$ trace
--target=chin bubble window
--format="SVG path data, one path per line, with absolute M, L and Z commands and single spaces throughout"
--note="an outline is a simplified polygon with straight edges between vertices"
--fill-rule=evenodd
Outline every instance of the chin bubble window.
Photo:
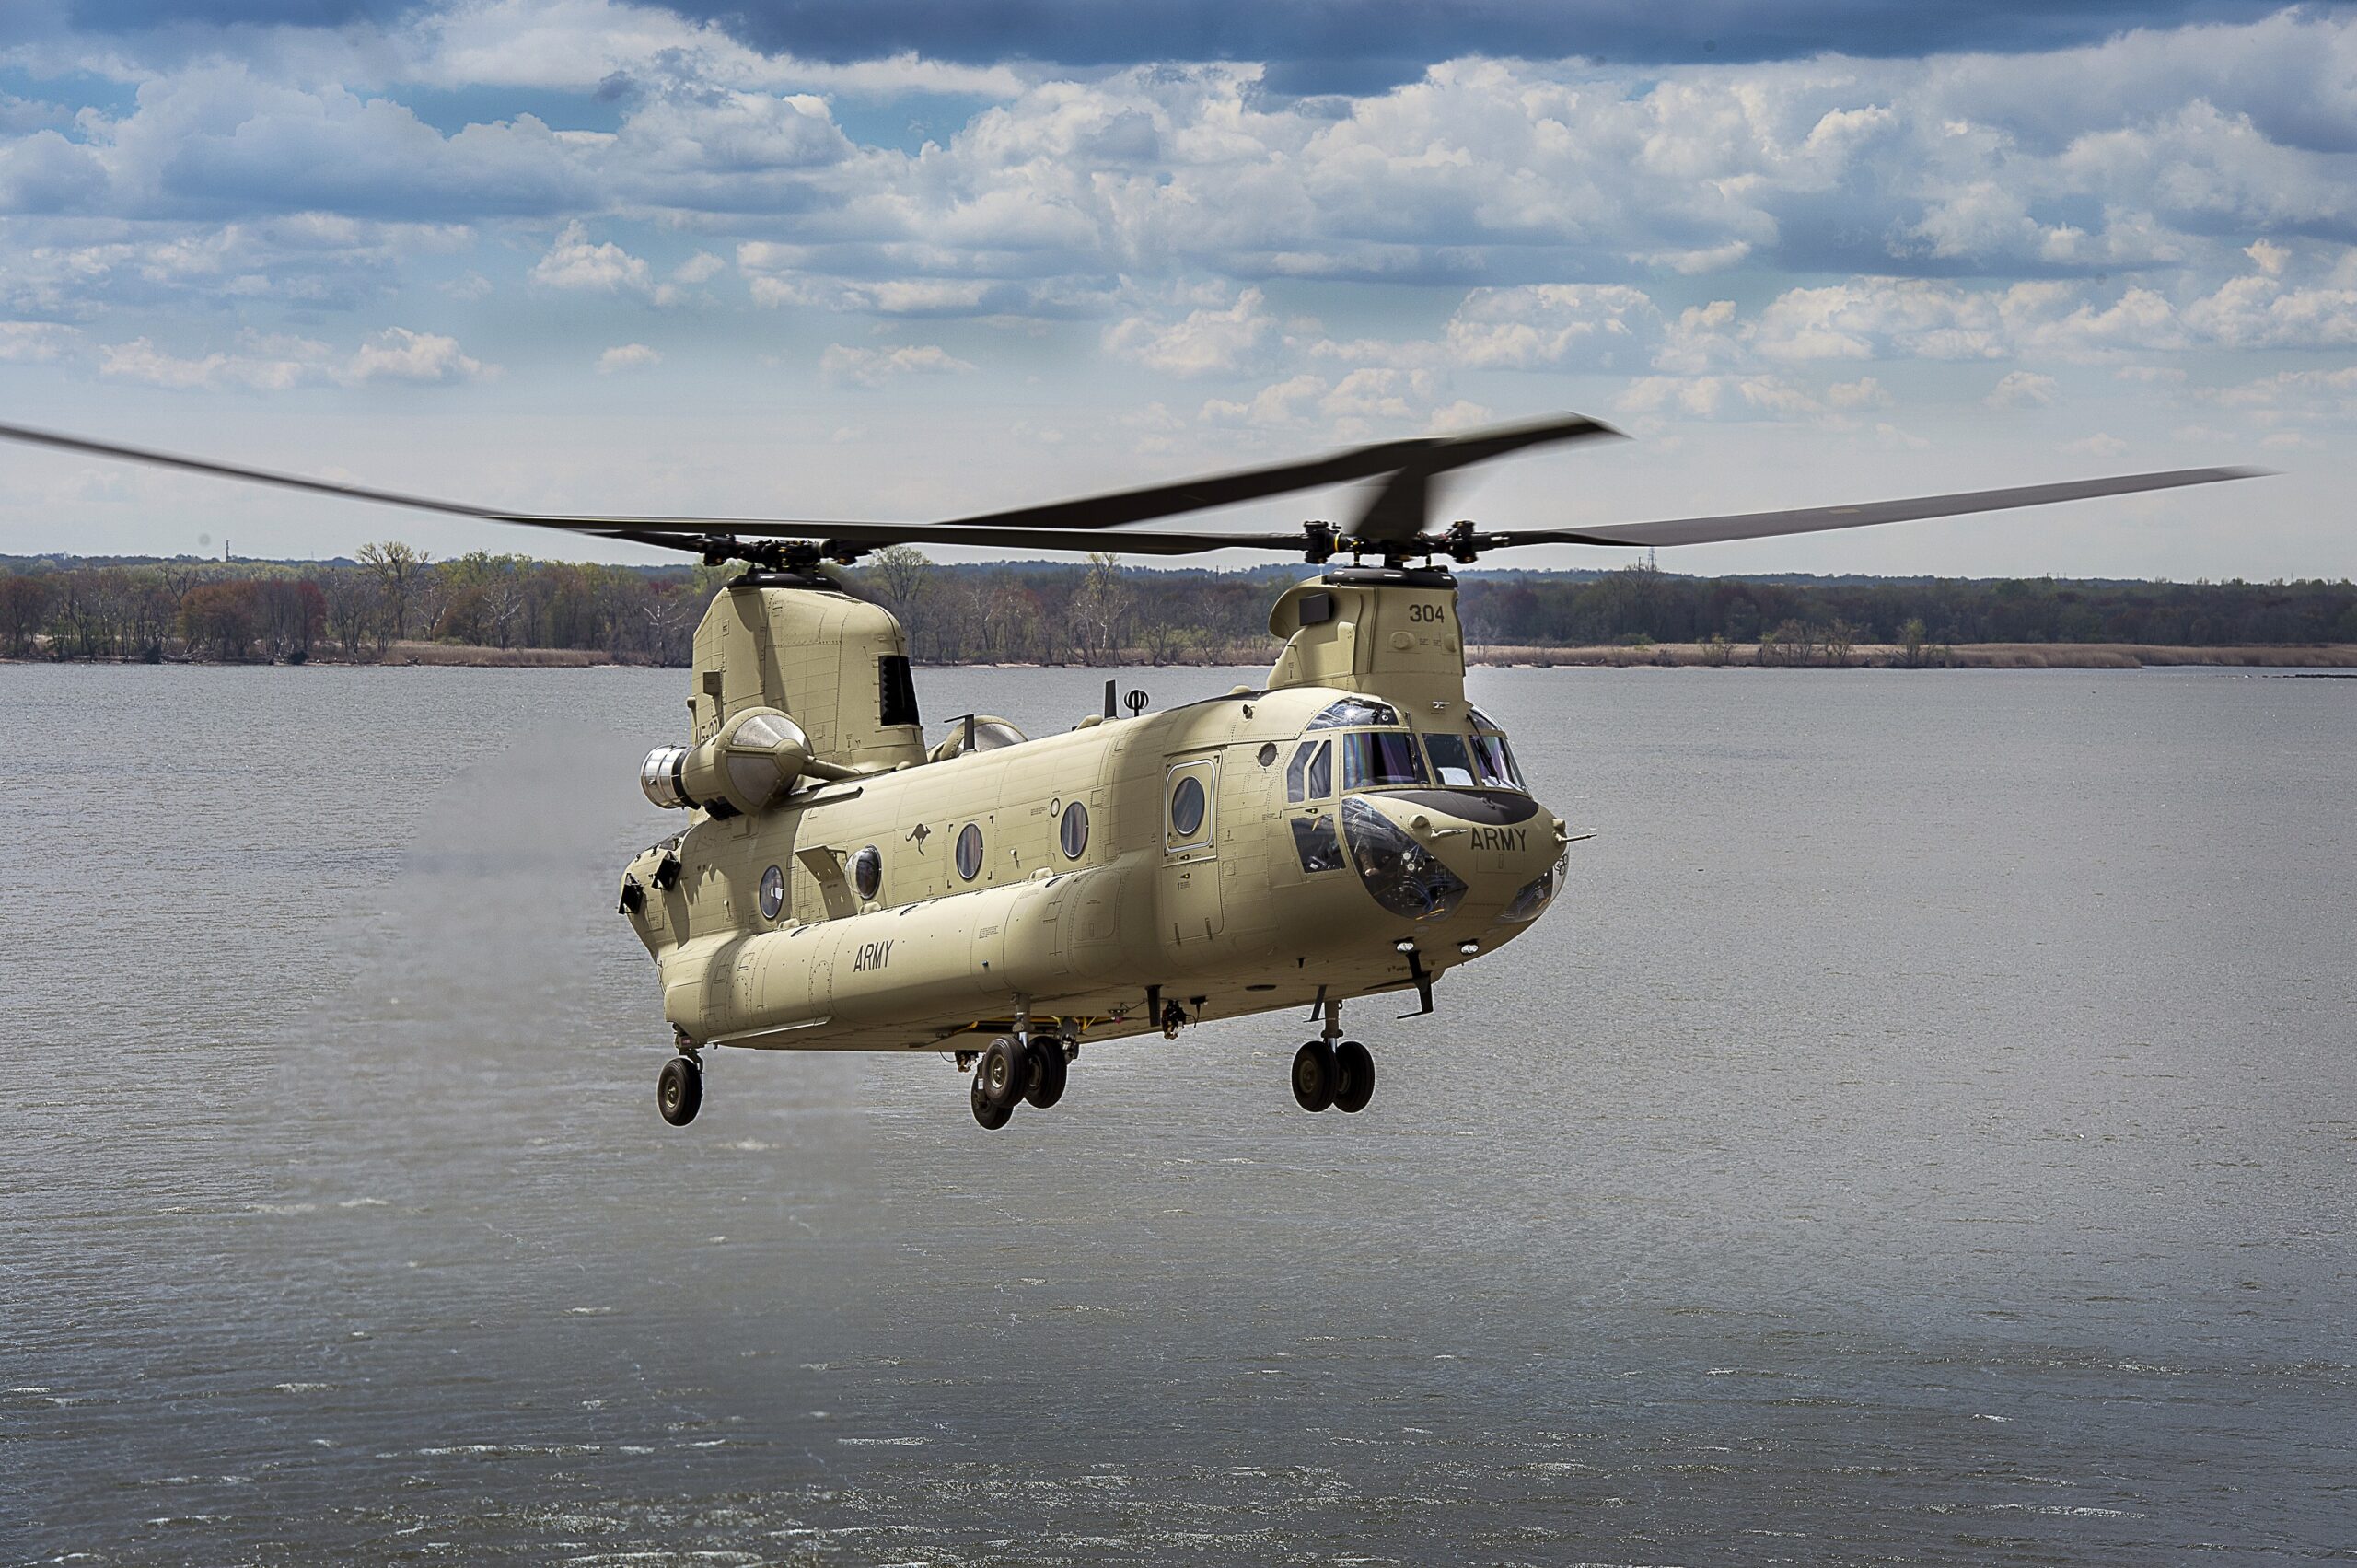
M 969 823 L 960 830 L 956 846 L 956 864 L 960 877 L 970 882 L 977 877 L 981 867 L 983 854 L 983 835 L 978 824 Z
M 1343 816 L 1351 859 L 1367 890 L 1386 911 L 1410 920 L 1440 919 L 1453 912 L 1468 891 L 1468 884 L 1439 861 L 1432 852 L 1363 797 L 1347 797 L 1343 803 Z
M 1078 860 L 1086 849 L 1089 834 L 1089 819 L 1086 807 L 1077 801 L 1072 801 L 1064 807 L 1059 828 L 1060 843 L 1066 859 Z

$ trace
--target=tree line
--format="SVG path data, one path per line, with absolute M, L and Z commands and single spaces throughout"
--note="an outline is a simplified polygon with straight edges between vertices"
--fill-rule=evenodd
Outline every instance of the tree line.
M 0 656 L 67 659 L 374 660 L 416 640 L 488 648 L 587 650 L 624 662 L 685 666 L 703 607 L 737 567 L 586 565 L 479 552 L 438 562 L 399 541 L 366 545 L 354 561 L 291 563 L 0 557 Z M 1532 647 L 1698 644 L 1722 662 L 1845 662 L 1854 645 L 1891 644 L 1919 661 L 1936 645 L 1983 643 L 2137 643 L 2202 646 L 2357 643 L 2357 587 L 2347 581 L 2181 583 L 2042 579 L 1707 578 L 1636 567 L 1609 572 L 1463 574 L 1459 610 L 1469 644 Z M 1261 662 L 1272 656 L 1266 614 L 1276 591 L 1306 569 L 1272 566 L 1242 572 L 1133 567 L 1107 553 L 1078 563 L 938 564 L 912 547 L 890 547 L 836 575 L 846 588 L 888 607 L 905 624 L 917 658 L 935 663 Z

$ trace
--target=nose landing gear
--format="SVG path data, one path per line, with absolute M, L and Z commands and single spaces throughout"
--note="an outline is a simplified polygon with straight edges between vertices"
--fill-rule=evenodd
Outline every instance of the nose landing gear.
M 1322 1039 L 1303 1045 L 1294 1059 L 1291 1079 L 1295 1098 L 1306 1111 L 1317 1112 L 1331 1108 L 1349 1113 L 1360 1112 L 1370 1103 L 1377 1076 L 1371 1054 L 1359 1041 L 1340 1040 L 1339 1003 L 1328 1002 Z

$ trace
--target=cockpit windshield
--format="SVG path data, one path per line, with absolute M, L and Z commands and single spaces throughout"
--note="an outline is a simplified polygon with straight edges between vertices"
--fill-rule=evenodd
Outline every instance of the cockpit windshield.
M 1343 766 L 1343 787 L 1347 790 L 1369 787 L 1423 784 L 1428 779 L 1413 736 L 1404 731 L 1387 732 L 1354 732 L 1340 738 Z
M 1435 732 L 1423 737 L 1435 781 L 1444 785 L 1526 789 L 1505 738 L 1501 733 L 1476 733 L 1469 737 Z

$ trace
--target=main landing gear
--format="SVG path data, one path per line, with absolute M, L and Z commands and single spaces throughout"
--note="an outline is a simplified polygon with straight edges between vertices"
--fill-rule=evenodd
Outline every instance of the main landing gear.
M 682 1052 L 667 1063 L 658 1076 L 657 1090 L 658 1108 L 664 1120 L 673 1126 L 684 1126 L 694 1119 L 700 1108 L 702 1092 L 700 1063 L 695 1056 Z
M 1349 1113 L 1360 1112 L 1370 1103 L 1377 1077 L 1372 1055 L 1359 1041 L 1340 1040 L 1339 1003 L 1327 1003 L 1323 1038 L 1303 1044 L 1293 1061 L 1291 1081 L 1295 1098 L 1305 1110 L 1318 1112 L 1331 1108 Z
M 1044 1109 L 1059 1102 L 1066 1086 L 1069 1063 L 1063 1040 L 1050 1035 L 995 1037 L 974 1063 L 969 1098 L 975 1120 L 987 1130 L 1004 1127 L 1011 1119 L 1017 1104 L 1025 1102 Z

